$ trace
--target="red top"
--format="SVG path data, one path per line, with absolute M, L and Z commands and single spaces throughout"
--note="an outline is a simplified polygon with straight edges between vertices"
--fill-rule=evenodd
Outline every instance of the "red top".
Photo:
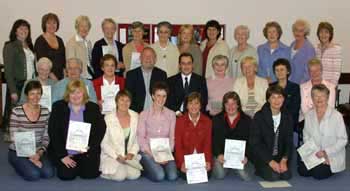
M 102 99 L 101 96 L 101 86 L 103 86 L 103 76 L 100 77 L 92 81 L 93 83 L 94 88 L 96 93 L 97 99 L 97 100 L 101 100 Z M 120 90 L 124 90 L 125 86 L 125 79 L 123 77 L 115 76 L 115 84 L 118 84 L 120 89 Z
M 204 77 L 206 72 L 206 67 L 208 56 L 210 50 L 213 46 L 214 45 L 210 46 L 207 45 L 204 50 L 202 54 L 203 61 L 202 66 L 202 73 Z
M 235 128 L 237 124 L 240 119 L 240 114 L 239 111 L 236 117 L 233 121 L 232 124 L 230 121 L 226 112 L 225 112 L 224 116 L 227 123 L 231 129 L 234 129 Z
M 196 126 L 192 122 L 189 118 L 188 113 L 176 119 L 175 135 L 175 154 L 176 164 L 179 169 L 184 161 L 184 155 L 192 154 L 196 148 L 197 153 L 204 153 L 206 161 L 212 165 L 212 122 L 208 117 L 203 114 L 201 114 Z
M 144 44 L 139 44 L 141 45 L 135 45 L 135 48 L 137 52 L 141 53 L 144 48 Z

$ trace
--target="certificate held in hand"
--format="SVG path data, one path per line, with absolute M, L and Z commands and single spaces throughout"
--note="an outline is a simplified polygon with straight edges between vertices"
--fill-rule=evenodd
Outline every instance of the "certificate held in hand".
M 120 89 L 119 85 L 112 85 L 108 86 L 101 86 L 101 96 L 103 101 L 102 108 L 102 113 L 105 114 L 112 111 L 116 108 L 115 97 L 117 93 L 118 93 Z
M 91 124 L 89 123 L 74 121 L 69 121 L 68 134 L 67 136 L 66 147 L 67 150 L 77 151 L 86 152 L 88 147 Z
M 28 157 L 32 156 L 37 153 L 36 152 L 35 131 L 26 131 L 22 132 L 15 132 L 14 135 L 14 140 L 16 149 L 16 153 L 18 157 Z
M 174 160 L 174 158 L 171 151 L 170 145 L 169 138 L 152 138 L 151 137 L 150 142 L 151 151 L 156 162 L 164 162 Z
M 40 101 L 40 105 L 41 105 L 49 109 L 50 112 L 51 110 L 52 103 L 51 96 L 51 86 L 42 86 L 43 91 Z
M 225 162 L 224 161 L 223 167 L 226 168 L 238 169 L 243 170 L 244 168 L 244 164 L 241 162 L 244 160 L 245 154 L 246 141 L 226 139 L 225 142 L 224 158 Z
M 197 154 L 185 155 L 184 158 L 185 162 L 186 174 L 187 183 L 189 184 L 193 184 L 200 183 L 208 182 L 208 178 L 206 168 L 206 164 L 205 157 L 204 153 L 199 153 Z
M 307 169 L 309 170 L 320 164 L 324 162 L 326 160 L 323 158 L 318 158 L 316 155 L 316 154 L 319 150 L 315 143 L 311 140 L 305 143 L 298 149 L 297 150 L 301 157 Z

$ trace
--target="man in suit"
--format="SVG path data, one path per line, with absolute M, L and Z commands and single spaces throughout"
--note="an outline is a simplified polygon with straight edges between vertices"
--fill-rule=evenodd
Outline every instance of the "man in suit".
M 153 84 L 158 81 L 166 81 L 167 77 L 166 73 L 162 70 L 154 66 L 156 62 L 156 54 L 154 50 L 149 47 L 143 48 L 140 58 L 141 62 L 141 66 L 135 69 L 128 71 L 126 75 L 126 88 L 132 95 L 132 102 L 130 108 L 136 112 L 140 112 L 150 107 L 152 103 L 151 93 L 151 89 Z
M 175 111 L 177 116 L 180 116 L 187 110 L 185 100 L 188 95 L 193 92 L 199 92 L 202 97 L 201 104 L 202 108 L 201 108 L 204 113 L 208 100 L 208 95 L 206 81 L 203 77 L 193 72 L 193 56 L 189 53 L 182 53 L 179 57 L 179 64 L 180 72 L 177 74 L 171 77 L 167 80 L 170 90 L 170 92 L 167 101 L 167 107 Z

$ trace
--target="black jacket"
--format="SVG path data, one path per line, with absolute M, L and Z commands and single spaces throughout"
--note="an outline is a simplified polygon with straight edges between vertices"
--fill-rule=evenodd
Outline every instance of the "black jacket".
M 49 151 L 50 157 L 56 162 L 68 155 L 67 151 L 65 147 L 68 133 L 68 128 L 70 115 L 70 111 L 67 101 L 61 100 L 54 103 L 52 107 L 52 111 L 49 120 L 48 129 L 49 139 L 50 137 Z M 85 103 L 84 122 L 91 123 L 91 127 L 89 141 L 89 148 L 87 153 L 99 156 L 101 151 L 100 144 L 104 136 L 106 128 L 106 125 L 102 115 L 100 112 L 98 105 L 92 102 Z
M 184 89 L 182 77 L 181 72 L 167 79 L 170 91 L 169 95 L 167 99 L 167 107 L 171 109 L 176 112 L 180 110 L 181 105 L 184 101 L 188 95 L 185 95 L 185 91 Z M 204 78 L 197 74 L 193 73 L 192 74 L 189 83 L 189 94 L 193 92 L 197 92 L 201 94 L 201 107 L 202 112 L 205 112 L 206 106 L 208 102 L 208 93 L 207 86 L 205 78 Z M 186 103 L 184 103 L 184 109 L 186 112 Z
M 272 112 L 269 103 L 265 103 L 261 110 L 256 113 L 252 122 L 250 130 L 250 137 L 249 139 L 252 150 L 253 157 L 252 158 L 255 165 L 262 165 L 262 163 L 268 164 L 272 160 L 278 162 L 283 158 L 281 157 L 287 158 L 289 162 L 292 156 L 293 148 L 293 121 L 291 116 L 283 108 L 281 111 L 281 119 L 279 128 L 278 147 L 278 155 L 274 157 L 272 155 L 274 145 L 274 141 L 275 135 L 272 116 Z
M 141 67 L 139 67 L 134 69 L 127 72 L 126 77 L 126 88 L 132 95 L 132 102 L 130 108 L 135 111 L 140 113 L 143 109 L 145 101 L 146 93 L 146 89 L 145 87 L 144 80 Z M 166 81 L 167 76 L 165 72 L 162 70 L 156 67 L 154 67 L 152 71 L 150 83 L 150 89 L 148 90 L 147 91 L 151 92 L 151 89 L 154 83 L 158 81 Z

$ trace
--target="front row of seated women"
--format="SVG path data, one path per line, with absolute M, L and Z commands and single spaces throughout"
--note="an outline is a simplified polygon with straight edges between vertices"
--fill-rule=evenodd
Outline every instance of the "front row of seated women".
M 24 104 L 13 109 L 10 122 L 11 143 L 9 147 L 9 162 L 16 172 L 26 180 L 37 180 L 41 178 L 49 178 L 53 176 L 55 167 L 59 178 L 63 180 L 72 180 L 78 176 L 85 179 L 90 179 L 100 177 L 120 181 L 127 179 L 137 179 L 142 174 L 147 178 L 153 181 L 158 182 L 165 180 L 174 181 L 179 176 L 186 180 L 186 169 L 184 163 L 184 155 L 196 153 L 204 153 L 208 175 L 218 179 L 223 179 L 230 169 L 223 168 L 225 143 L 225 139 L 243 140 L 247 142 L 245 156 L 241 163 L 245 165 L 243 170 L 233 170 L 242 180 L 252 180 L 255 166 L 255 174 L 266 180 L 286 180 L 292 178 L 291 165 L 293 149 L 293 119 L 283 105 L 286 96 L 282 87 L 275 85 L 269 87 L 266 92 L 266 102 L 252 119 L 243 111 L 240 99 L 236 92 L 228 92 L 224 95 L 222 103 L 222 111 L 211 119 L 201 112 L 201 95 L 196 92 L 191 93 L 186 100 L 186 112 L 181 116 L 177 118 L 174 112 L 164 106 L 168 95 L 168 86 L 163 82 L 156 82 L 151 90 L 153 102 L 151 107 L 139 114 L 129 109 L 132 100 L 130 94 L 125 90 L 119 91 L 115 99 L 117 107 L 115 111 L 106 115 L 104 119 L 97 104 L 90 102 L 83 80 L 72 80 L 67 85 L 63 100 L 58 101 L 53 105 L 51 115 L 47 108 L 40 106 L 39 102 L 42 92 L 42 87 L 39 81 L 31 81 L 27 83 L 24 92 L 27 98 Z M 329 90 L 323 83 L 312 87 L 311 96 L 315 106 L 305 117 L 304 142 L 313 141 L 318 147 L 317 158 L 324 158 L 325 162 L 311 169 L 307 169 L 302 161 L 298 162 L 298 173 L 302 176 L 311 176 L 317 179 L 323 179 L 341 171 L 345 170 L 345 149 L 347 138 L 345 126 L 341 114 L 328 105 Z M 75 151 L 66 149 L 67 134 L 71 121 L 85 122 L 91 124 L 91 129 L 87 151 Z M 36 154 L 29 157 L 21 157 L 17 156 L 13 133 L 21 131 L 34 131 L 36 143 Z M 156 162 L 150 144 L 151 138 L 168 138 L 171 151 L 175 153 L 175 161 Z

